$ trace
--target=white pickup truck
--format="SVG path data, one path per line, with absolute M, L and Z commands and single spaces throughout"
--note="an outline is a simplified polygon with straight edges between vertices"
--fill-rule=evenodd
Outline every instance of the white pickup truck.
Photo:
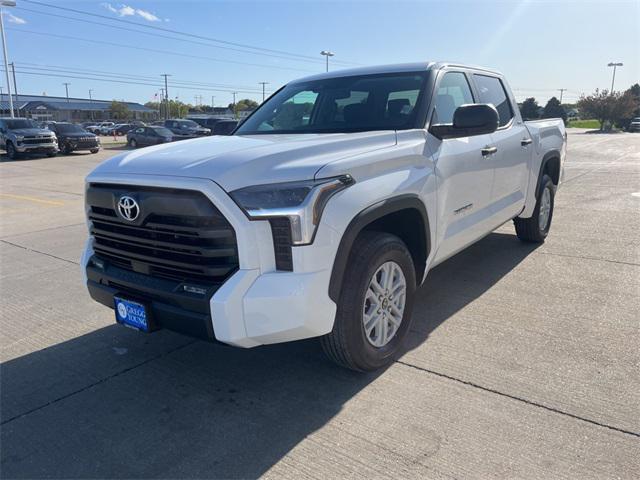
M 81 263 L 89 291 L 94 300 L 114 309 L 117 322 L 147 332 L 161 327 L 242 348 L 319 336 L 328 357 L 354 370 L 373 370 L 390 363 L 400 352 L 411 327 L 414 296 L 430 269 L 513 219 L 517 236 L 525 242 L 543 242 L 549 231 L 557 188 L 561 182 L 566 148 L 565 128 L 561 119 L 523 122 L 514 97 L 503 76 L 493 70 L 447 63 L 418 63 L 339 71 L 296 80 L 279 89 L 229 137 L 208 137 L 155 146 L 117 155 L 98 166 L 86 179 L 86 210 L 90 234 Z

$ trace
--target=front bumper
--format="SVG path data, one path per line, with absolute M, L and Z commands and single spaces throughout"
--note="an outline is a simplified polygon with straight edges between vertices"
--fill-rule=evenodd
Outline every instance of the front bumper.
M 58 152 L 58 147 L 56 143 L 47 142 L 49 143 L 35 144 L 22 144 L 18 143 L 15 147 L 15 150 L 20 153 L 45 153 Z
M 71 149 L 75 151 L 80 150 L 88 150 L 99 149 L 101 146 L 98 141 L 77 141 L 69 140 L 64 143 Z
M 201 192 L 218 208 L 235 230 L 238 246 L 239 268 L 211 297 L 200 297 L 182 292 L 177 295 L 175 285 L 160 279 L 123 270 L 110 266 L 102 270 L 91 263 L 93 254 L 92 237 L 88 239 L 81 264 L 90 295 L 97 301 L 113 309 L 113 297 L 116 293 L 141 299 L 149 304 L 155 321 L 161 326 L 184 333 L 241 347 L 247 347 L 295 340 L 323 335 L 332 330 L 337 305 L 329 298 L 328 291 L 331 269 L 340 238 L 330 227 L 321 225 L 312 245 L 292 248 L 294 271 L 286 272 L 276 270 L 272 232 L 268 221 L 250 221 L 225 192 L 215 183 L 209 180 L 180 177 L 174 178 L 146 176 L 124 178 L 120 175 L 96 175 L 88 177 L 87 182 L 111 183 L 193 190 Z

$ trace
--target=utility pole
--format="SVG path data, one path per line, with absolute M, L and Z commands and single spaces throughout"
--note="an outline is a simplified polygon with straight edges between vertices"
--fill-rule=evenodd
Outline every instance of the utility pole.
M 616 68 L 619 67 L 623 66 L 623 62 L 611 62 L 606 66 L 611 67 L 613 67 L 613 72 L 611 89 L 610 94 L 613 94 L 614 90 L 614 84 L 615 80 Z
M 92 89 L 90 89 L 88 90 L 91 107 L 91 119 L 93 122 L 94 118 L 93 104 L 92 99 Z
M 236 98 L 237 92 L 233 92 L 233 109 L 234 117 L 237 118 L 236 103 Z
M 19 104 L 18 93 L 17 84 L 16 80 L 15 67 L 13 62 L 10 63 L 12 71 L 13 82 L 15 97 L 16 108 L 19 114 L 20 109 Z
M 165 95 L 166 106 L 165 111 L 165 119 L 169 119 L 169 104 L 168 83 L 168 76 L 172 76 L 169 74 L 164 73 L 166 74 L 162 74 L 160 75 L 164 77 L 165 87 L 164 89 Z
M 15 7 L 17 3 L 13 0 L 0 0 L 0 30 L 2 39 L 4 59 L 4 63 L 7 83 L 8 97 L 9 101 L 10 113 L 11 118 L 15 117 L 14 116 L 14 112 L 13 103 L 9 73 L 8 64 L 8 58 L 6 41 L 4 27 L 4 20 L 3 22 L 4 13 L 2 9 L 3 6 L 8 7 Z
M 320 54 L 326 57 L 326 72 L 330 71 L 329 70 L 329 57 L 331 57 L 335 55 L 333 52 L 326 50 L 324 50 L 320 52 Z
M 265 99 L 265 85 L 270 83 L 268 82 L 257 82 L 262 85 L 262 103 L 264 103 Z
M 562 88 L 557 90 L 560 91 L 560 104 L 562 104 L 563 92 L 567 90 L 566 88 Z
M 69 101 L 69 97 L 68 86 L 71 84 L 67 82 L 64 82 L 63 85 L 65 86 L 66 94 L 66 99 L 68 103 Z
M 215 96 L 212 96 L 211 99 L 211 104 L 212 110 L 215 109 Z

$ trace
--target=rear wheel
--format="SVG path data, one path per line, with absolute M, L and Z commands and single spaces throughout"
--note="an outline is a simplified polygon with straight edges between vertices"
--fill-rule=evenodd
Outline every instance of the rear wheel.
M 555 188 L 553 182 L 549 176 L 545 174 L 543 176 L 534 212 L 530 218 L 515 218 L 514 223 L 517 235 L 520 240 L 527 242 L 540 243 L 544 242 L 549 232 L 553 215 Z
M 94 154 L 99 152 L 99 149 L 97 148 L 93 148 L 95 149 L 90 149 L 90 151 L 93 155 Z
M 359 371 L 372 371 L 383 367 L 391 363 L 402 349 L 403 343 L 411 323 L 411 314 L 416 286 L 415 270 L 411 255 L 402 240 L 391 234 L 379 232 L 363 232 L 354 244 L 343 284 L 333 329 L 330 333 L 321 338 L 322 347 L 329 358 L 347 368 Z

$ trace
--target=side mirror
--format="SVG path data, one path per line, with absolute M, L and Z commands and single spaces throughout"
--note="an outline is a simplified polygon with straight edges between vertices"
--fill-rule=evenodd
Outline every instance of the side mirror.
M 490 104 L 470 104 L 460 106 L 455 110 L 453 118 L 453 124 L 440 124 L 432 125 L 429 129 L 430 133 L 439 139 L 456 138 L 487 134 L 493 133 L 499 127 L 499 117 L 496 108 Z

